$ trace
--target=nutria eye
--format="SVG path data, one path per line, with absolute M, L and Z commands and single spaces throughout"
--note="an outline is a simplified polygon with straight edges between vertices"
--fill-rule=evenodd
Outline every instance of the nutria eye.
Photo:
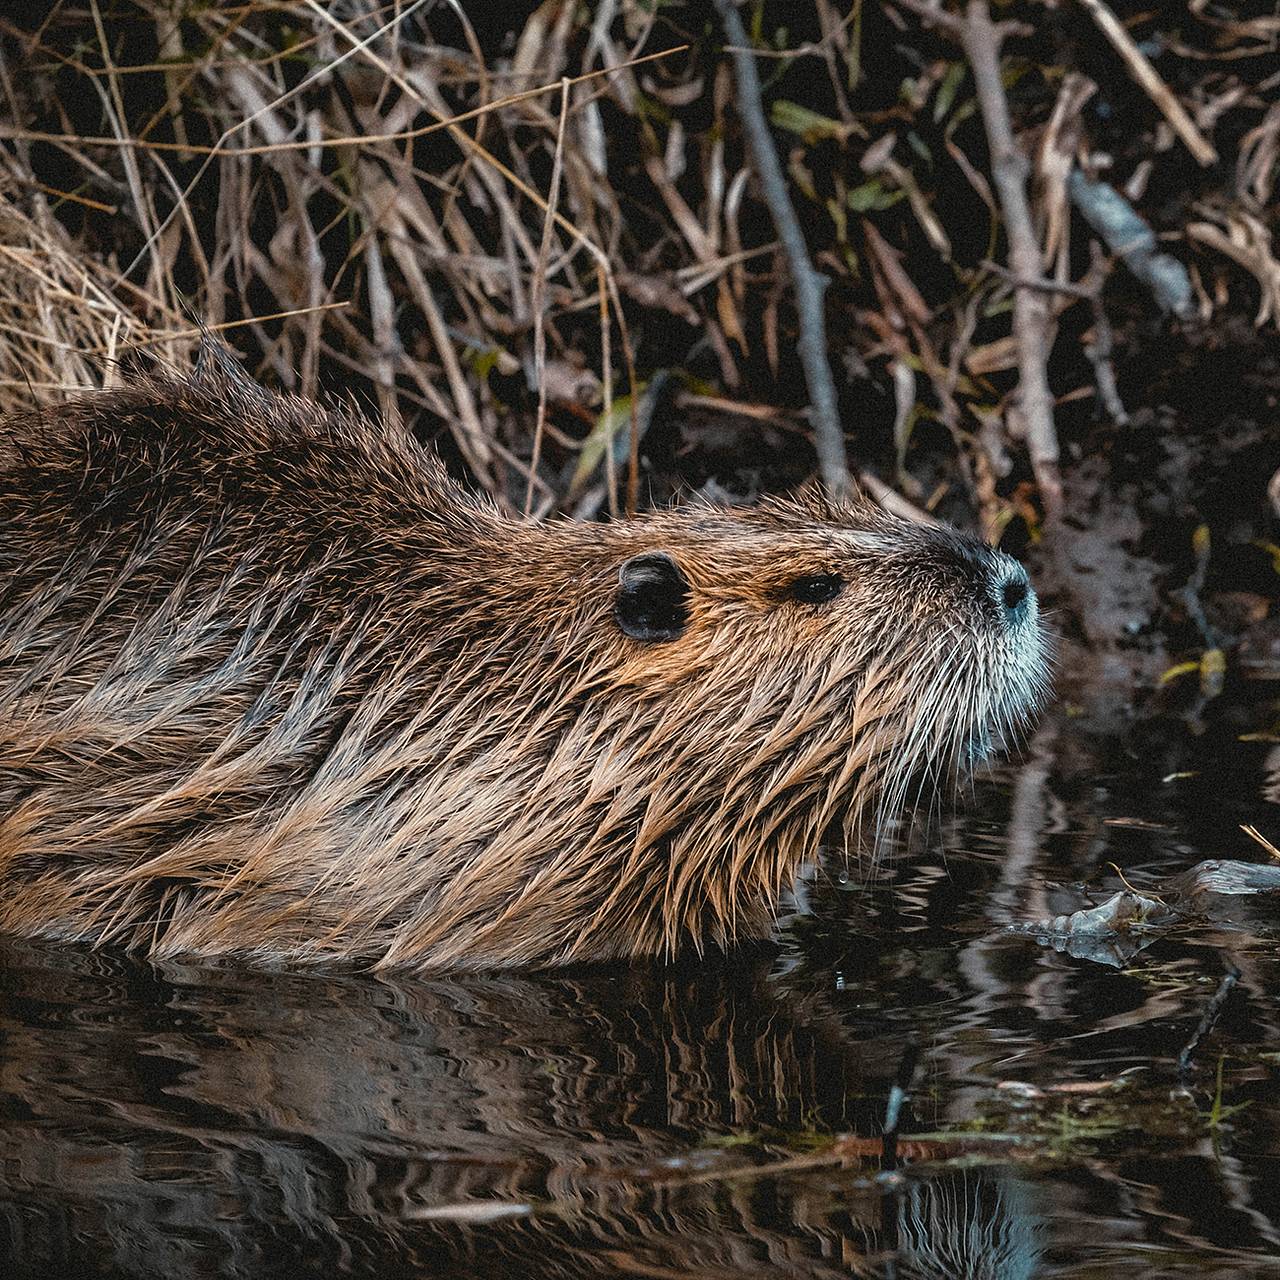
M 835 598 L 845 586 L 845 580 L 839 574 L 808 575 L 794 580 L 788 589 L 789 598 L 798 602 L 813 604 L 825 603 Z

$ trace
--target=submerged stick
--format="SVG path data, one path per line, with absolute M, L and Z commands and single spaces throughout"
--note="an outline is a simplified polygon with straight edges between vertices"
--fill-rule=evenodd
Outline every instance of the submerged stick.
M 1206 1007 L 1200 1022 L 1192 1036 L 1180 1053 L 1178 1059 L 1178 1071 L 1180 1077 L 1185 1077 L 1190 1071 L 1192 1058 L 1203 1039 L 1213 1027 L 1220 1015 L 1228 997 L 1241 976 L 1240 970 L 1232 965 L 1222 979 L 1218 988 Z
M 763 111 L 760 82 L 750 43 L 734 0 L 714 0 L 722 21 L 735 71 L 738 107 L 764 197 L 782 242 L 794 288 L 799 326 L 798 349 L 810 398 L 815 441 L 823 483 L 834 494 L 846 494 L 853 488 L 845 454 L 844 435 L 838 412 L 836 391 L 827 355 L 823 296 L 827 280 L 813 267 L 799 222 L 791 201 L 783 171 Z

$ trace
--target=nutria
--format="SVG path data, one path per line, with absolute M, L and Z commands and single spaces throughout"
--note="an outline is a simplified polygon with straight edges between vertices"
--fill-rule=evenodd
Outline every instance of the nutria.
M 831 828 L 852 840 L 914 796 L 914 786 L 965 766 L 1033 708 L 1043 683 L 1043 645 L 1034 594 L 1017 562 L 965 536 L 817 497 L 728 511 L 698 504 L 611 524 L 516 521 L 461 489 L 409 435 L 296 397 L 269 395 L 244 377 L 227 351 L 207 344 L 189 377 L 150 377 L 0 426 L 0 930 L 124 945 L 157 955 L 208 954 L 438 968 L 554 965 L 721 945 L 767 933 L 779 896 Z

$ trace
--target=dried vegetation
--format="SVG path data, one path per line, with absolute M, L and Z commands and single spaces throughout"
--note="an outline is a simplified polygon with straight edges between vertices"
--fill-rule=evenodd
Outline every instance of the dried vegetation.
M 1280 266 L 1274 241 L 1280 126 L 1274 7 L 1192 0 L 1174 18 L 1155 7 L 1019 0 L 990 11 L 986 0 L 834 0 L 741 7 L 748 50 L 724 39 L 725 4 L 613 0 L 500 7 L 457 0 L 245 0 L 58 0 L 0 19 L 0 409 L 111 379 L 121 358 L 182 360 L 196 322 L 223 329 L 263 380 L 304 392 L 353 395 L 432 440 L 507 508 L 590 516 L 696 489 L 745 495 L 800 484 L 818 468 L 807 404 L 819 402 L 795 355 L 805 341 L 802 272 L 786 252 L 742 122 L 762 105 L 812 263 L 825 279 L 826 346 L 849 458 L 866 486 L 886 504 L 977 519 L 992 538 L 1014 520 L 1033 536 L 1056 500 L 1057 410 L 1080 403 L 1120 424 L 1127 416 L 1111 363 L 1111 315 L 1189 326 L 1234 307 L 1273 327 L 1280 318 Z M 759 72 L 759 96 L 741 75 L 744 56 Z

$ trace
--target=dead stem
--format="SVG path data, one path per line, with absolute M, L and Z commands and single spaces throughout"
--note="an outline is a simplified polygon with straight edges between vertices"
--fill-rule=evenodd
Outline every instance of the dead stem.
M 786 253 L 797 308 L 799 329 L 798 349 L 812 405 L 812 419 L 823 482 L 833 494 L 847 494 L 852 488 L 833 377 L 828 360 L 823 297 L 827 280 L 813 266 L 763 111 L 760 82 L 752 53 L 747 52 L 750 43 L 734 0 L 714 0 L 729 42 L 736 77 L 738 106 L 763 194 Z
M 569 103 L 569 81 L 561 79 L 561 104 L 554 152 L 552 173 L 543 225 L 543 231 L 532 283 L 532 305 L 534 328 L 534 365 L 537 394 L 537 414 L 530 466 L 530 477 L 525 496 L 524 515 L 530 515 L 533 498 L 533 476 L 537 473 L 547 413 L 546 346 L 545 324 L 547 268 L 562 172 L 565 132 Z
M 1103 0 L 1078 0 L 1119 55 L 1135 81 L 1150 97 L 1199 164 L 1206 167 L 1217 162 L 1217 154 L 1211 143 L 1205 138 L 1172 92 L 1164 82 L 1123 25 Z

